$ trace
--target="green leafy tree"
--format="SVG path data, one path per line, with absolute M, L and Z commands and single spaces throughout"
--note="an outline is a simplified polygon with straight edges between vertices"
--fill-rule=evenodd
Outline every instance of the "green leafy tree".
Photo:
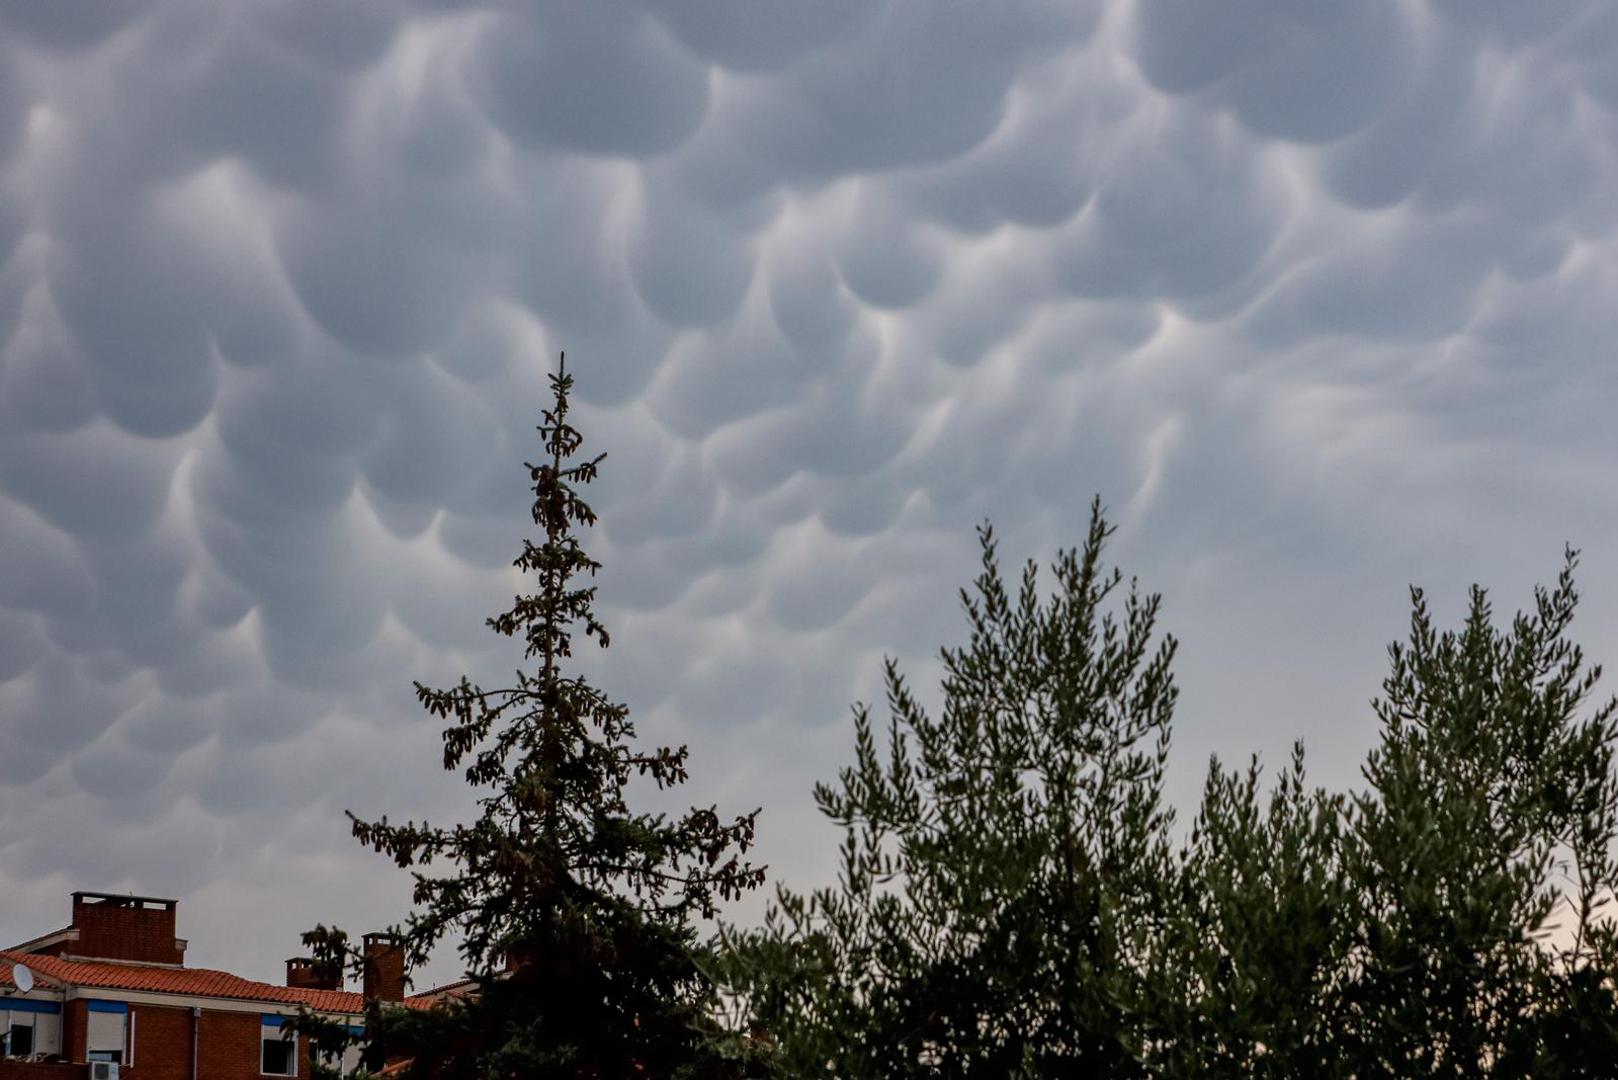
M 1515 615 L 1508 629 L 1495 628 L 1487 593 L 1474 587 L 1461 630 L 1438 632 L 1421 591 L 1415 589 L 1409 642 L 1390 648 L 1391 669 L 1376 707 L 1383 735 L 1363 770 L 1371 788 L 1357 796 L 1342 856 L 1353 888 L 1350 915 L 1356 935 L 1343 996 L 1345 1049 L 1363 1064 L 1361 1076 L 1618 1075 L 1613 978 L 1618 971 L 1613 924 L 1603 914 L 1618 883 L 1613 857 L 1618 831 L 1618 779 L 1614 772 L 1615 703 L 1607 701 L 1584 715 L 1600 674 L 1566 636 L 1577 605 L 1571 550 L 1555 587 L 1537 589 L 1533 610 Z
M 580 636 L 606 648 L 610 636 L 594 613 L 596 563 L 581 546 L 579 533 L 597 521 L 580 490 L 595 479 L 603 456 L 580 460 L 583 438 L 569 420 L 570 376 L 563 365 L 550 380 L 554 400 L 539 428 L 545 456 L 528 467 L 538 539 L 525 541 L 515 563 L 536 585 L 488 623 L 496 632 L 522 641 L 531 670 L 518 670 L 513 686 L 491 689 L 464 680 L 444 690 L 416 684 L 421 705 L 443 721 L 443 763 L 480 793 L 476 820 L 449 827 L 352 818 L 354 837 L 413 872 L 415 909 L 396 933 L 412 964 L 424 962 L 440 941 L 455 941 L 475 989 L 464 998 L 431 1010 L 374 1010 L 367 1031 L 373 1068 L 384 1057 L 412 1057 L 414 1076 L 468 1078 L 723 1076 L 746 1068 L 745 1044 L 723 1038 L 713 1023 L 714 990 L 699 964 L 694 920 L 713 917 L 719 904 L 761 884 L 764 871 L 742 859 L 754 836 L 755 812 L 726 822 L 710 807 L 673 817 L 632 810 L 626 791 L 637 777 L 665 788 L 687 780 L 686 748 L 637 749 L 627 710 L 566 667 Z M 339 932 L 321 928 L 305 937 L 321 959 L 361 964 Z
M 966 648 L 943 650 L 943 707 L 936 717 L 920 706 L 892 661 L 886 669 L 888 724 L 879 741 L 868 708 L 855 708 L 856 758 L 835 786 L 817 786 L 815 801 L 845 834 L 838 885 L 804 896 L 782 888 L 762 930 L 728 933 L 722 971 L 743 1007 L 740 1018 L 775 1039 L 781 1067 L 789 1074 L 836 1077 L 1141 1075 L 1143 971 L 1155 947 L 1173 866 L 1162 786 L 1175 688 L 1169 671 L 1175 642 L 1154 636 L 1159 603 L 1101 564 L 1109 527 L 1095 505 L 1085 546 L 1057 558 L 1054 596 L 1042 601 L 1034 564 L 1009 588 L 999 572 L 992 531 L 981 530 L 982 568 L 973 591 L 961 593 L 971 633 Z
M 1485 590 L 1474 588 L 1461 629 L 1439 632 L 1421 589 L 1414 590 L 1409 640 L 1390 646 L 1390 671 L 1373 706 L 1382 737 L 1363 765 L 1364 789 L 1339 795 L 1307 787 L 1300 746 L 1289 769 L 1266 798 L 1256 763 L 1240 777 L 1214 764 L 1197 822 L 1179 861 L 1181 886 L 1155 987 L 1157 1037 L 1144 1043 L 1150 1071 L 1161 1076 L 1344 1077 L 1589 1077 L 1618 1075 L 1618 958 L 1610 914 L 1618 824 L 1614 703 L 1590 704 L 1599 675 L 1567 636 L 1577 603 L 1571 551 L 1555 587 L 1536 589 L 1534 607 L 1498 628 Z
M 971 632 L 966 648 L 944 651 L 943 712 L 931 718 L 888 664 L 888 726 L 880 739 L 865 708 L 855 709 L 855 762 L 815 798 L 845 836 L 838 884 L 804 896 L 783 887 L 763 929 L 725 932 L 720 958 L 736 1023 L 769 1033 L 782 1073 L 804 1077 L 1225 1076 L 1289 1078 L 1606 1077 L 1618 1075 L 1618 933 L 1612 916 L 1618 836 L 1617 705 L 1592 701 L 1599 674 L 1567 636 L 1577 603 L 1572 552 L 1555 586 L 1537 590 L 1532 609 L 1497 627 L 1486 592 L 1475 589 L 1462 627 L 1441 633 L 1417 589 L 1409 639 L 1390 648 L 1390 672 L 1372 709 L 1382 731 L 1357 790 L 1335 793 L 1309 785 L 1302 749 L 1267 789 L 1256 760 L 1240 772 L 1212 762 L 1200 807 L 1187 834 L 1176 833 L 1161 793 L 1173 706 L 1172 638 L 1153 643 L 1158 598 L 1115 594 L 1121 578 L 1100 568 L 1108 527 L 1095 507 L 1085 547 L 1057 560 L 1053 595 L 1041 601 L 1031 564 L 1014 598 L 1000 578 L 987 530 L 981 576 L 964 600 Z
M 1345 1074 L 1336 1032 L 1341 1011 L 1336 1000 L 1351 944 L 1350 882 L 1344 877 L 1341 856 L 1347 798 L 1307 786 L 1302 745 L 1297 744 L 1290 765 L 1267 795 L 1261 788 L 1261 770 L 1255 758 L 1244 772 L 1227 771 L 1216 759 L 1210 766 L 1201 805 L 1189 837 L 1175 859 L 1178 888 L 1165 909 L 1163 942 L 1148 973 L 1152 1038 L 1142 1041 L 1142 1060 L 1158 1076 L 1326 1077 Z

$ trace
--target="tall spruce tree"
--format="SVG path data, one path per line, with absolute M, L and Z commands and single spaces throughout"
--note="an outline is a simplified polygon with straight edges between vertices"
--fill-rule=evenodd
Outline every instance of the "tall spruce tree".
M 580 460 L 583 437 L 569 421 L 570 376 L 564 362 L 550 379 L 553 401 L 539 427 L 545 455 L 529 471 L 538 539 L 525 541 L 515 563 L 536 585 L 487 623 L 496 632 L 522 641 L 531 670 L 519 670 L 512 686 L 490 690 L 467 679 L 445 690 L 416 684 L 417 699 L 433 716 L 444 719 L 443 763 L 480 793 L 477 820 L 447 827 L 351 817 L 354 837 L 413 872 L 415 909 L 396 933 L 411 963 L 421 963 L 445 939 L 455 941 L 475 990 L 434 1010 L 374 1010 L 367 1034 L 373 1066 L 384 1056 L 412 1058 L 414 1077 L 473 1078 L 724 1076 L 743 1068 L 739 1042 L 724 1043 L 712 1022 L 715 991 L 697 962 L 694 919 L 713 917 L 719 904 L 763 883 L 763 870 L 742 859 L 753 840 L 756 812 L 725 822 L 711 806 L 674 817 L 632 810 L 626 791 L 636 777 L 667 787 L 687 780 L 687 748 L 637 749 L 627 709 L 566 668 L 580 634 L 606 648 L 610 636 L 594 613 L 596 562 L 584 551 L 578 534 L 597 520 L 579 491 L 595 479 L 604 455 Z M 341 932 L 320 929 L 305 937 L 325 963 L 347 951 Z

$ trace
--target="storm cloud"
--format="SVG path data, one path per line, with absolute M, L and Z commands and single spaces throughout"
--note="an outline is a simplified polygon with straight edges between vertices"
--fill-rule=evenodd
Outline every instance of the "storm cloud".
M 763 857 L 801 885 L 827 870 L 833 837 L 816 827 L 807 789 L 847 755 L 847 703 L 872 695 L 884 652 L 926 679 L 935 647 L 960 637 L 953 592 L 973 571 L 975 523 L 992 518 L 1012 559 L 1075 543 L 1095 491 L 1121 526 L 1115 555 L 1167 598 L 1165 622 L 1183 639 L 1180 792 L 1190 794 L 1207 753 L 1274 752 L 1302 735 L 1329 781 L 1346 782 L 1373 732 L 1366 707 L 1414 580 L 1454 608 L 1472 579 L 1498 585 L 1507 608 L 1555 569 L 1564 539 L 1586 547 L 1584 641 L 1598 659 L 1618 647 L 1613 346 L 1618 324 L 1618 10 L 1598 2 L 1156 0 L 564 3 L 58 0 L 0 5 L 0 885 L 0 935 L 18 940 L 55 926 L 74 887 L 178 895 L 194 959 L 272 979 L 300 929 L 324 919 L 365 931 L 402 915 L 406 884 L 348 840 L 341 810 L 443 818 L 466 798 L 437 768 L 435 726 L 414 707 L 410 681 L 501 676 L 520 659 L 481 625 L 512 591 L 545 373 L 567 349 L 593 446 L 611 453 L 596 497 L 604 605 L 616 647 L 586 664 L 654 739 L 693 744 L 696 800 L 765 810 Z

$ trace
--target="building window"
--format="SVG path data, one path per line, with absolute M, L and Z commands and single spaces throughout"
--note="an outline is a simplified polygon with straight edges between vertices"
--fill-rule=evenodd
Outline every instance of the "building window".
M 279 1015 L 263 1014 L 261 1025 L 261 1074 L 272 1076 L 297 1076 L 297 1040 L 295 1035 L 283 1035 L 282 1028 L 285 1019 Z
M 56 1002 L 18 998 L 0 998 L 0 1055 L 19 1057 L 40 1054 L 54 1054 L 60 1051 L 60 1004 Z
M 295 1076 L 295 1048 L 292 1042 L 284 1039 L 278 1034 L 267 1035 L 262 1044 L 261 1072 L 266 1075 L 281 1076 Z
M 359 1071 L 363 1063 L 364 1046 L 357 1042 L 350 1042 L 338 1050 L 330 1048 L 312 1048 L 316 1061 L 323 1067 L 334 1071 L 343 1076 L 348 1076 Z M 364 1027 L 349 1025 L 346 1033 L 353 1038 L 363 1037 Z
M 5 1039 L 5 1055 L 10 1056 L 26 1056 L 33 1053 L 34 1043 L 34 1029 L 31 1019 L 24 1022 L 13 1022 Z
M 125 1060 L 127 1007 L 125 1003 L 91 999 L 88 1003 L 87 1046 L 87 1060 L 94 1062 L 107 1062 L 120 1063 Z

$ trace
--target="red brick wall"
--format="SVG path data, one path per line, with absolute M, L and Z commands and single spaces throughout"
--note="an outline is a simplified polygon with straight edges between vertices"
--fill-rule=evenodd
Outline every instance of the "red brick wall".
M 69 950 L 75 955 L 156 963 L 181 964 L 184 958 L 176 938 L 176 914 L 174 906 L 138 907 L 85 901 L 75 896 L 73 908 L 73 925 L 79 930 L 79 939 Z
M 260 1080 L 261 1017 L 259 1013 L 214 1012 L 205 1010 L 201 1018 L 198 1080 Z M 303 1078 L 310 1077 L 310 1064 L 306 1039 L 300 1038 L 298 1075 Z M 139 1080 L 147 1080 L 143 1071 Z M 138 1064 L 143 1066 L 145 1062 L 137 1058 Z
M 134 1064 L 126 1070 L 132 1080 L 190 1080 L 192 1020 L 190 1009 L 134 1004 L 129 1006 L 134 1028 Z M 199 1073 L 199 1079 L 207 1074 Z
M 318 965 L 311 957 L 290 958 L 286 963 L 286 985 L 293 988 L 327 990 L 342 990 L 343 972 L 340 965 Z
M 363 972 L 363 995 L 367 1000 L 376 999 L 386 1002 L 402 1002 L 405 996 L 406 967 L 403 949 L 393 938 L 383 933 L 365 934 L 363 940 L 364 967 Z
M 55 1063 L 35 1063 L 16 1061 L 0 1061 L 0 1080 L 84 1080 L 88 1075 L 88 1067 L 83 1064 Z
M 82 1063 L 86 1058 L 87 1042 L 87 1002 L 83 999 L 65 1001 L 62 1014 L 61 1053 L 66 1060 Z

